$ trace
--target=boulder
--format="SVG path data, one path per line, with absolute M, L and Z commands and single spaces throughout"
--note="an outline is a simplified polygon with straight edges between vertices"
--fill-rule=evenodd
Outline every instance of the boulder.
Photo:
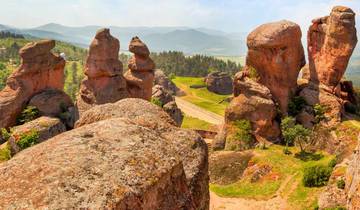
M 40 143 L 45 141 L 57 135 L 66 131 L 66 127 L 65 126 L 61 121 L 61 120 L 57 118 L 47 117 L 44 116 L 31 121 L 19 126 L 16 126 L 12 128 L 11 137 L 9 138 L 9 142 L 10 148 L 12 155 L 14 155 L 19 152 L 23 149 L 17 143 L 21 140 L 21 136 L 31 134 L 29 133 L 36 132 L 38 138 L 36 139 L 36 143 Z
M 278 102 L 281 110 L 283 114 L 286 114 L 288 105 L 289 99 L 294 93 L 299 72 L 305 64 L 305 59 L 303 47 L 301 41 L 302 32 L 299 26 L 293 22 L 282 20 L 284 21 L 275 22 L 262 25 L 257 28 L 249 34 L 247 38 L 248 52 L 246 60 L 246 64 L 247 68 L 254 68 L 259 76 L 259 82 L 269 88 L 276 102 Z
M 137 37 L 133 37 L 129 45 L 129 51 L 144 58 L 145 58 L 149 57 L 150 53 L 149 49 L 148 48 L 145 43 L 144 43 L 136 36 Z
M 345 189 L 347 196 L 347 208 L 350 210 L 357 210 L 360 205 L 360 136 L 359 134 L 358 139 L 359 143 L 353 154 L 349 163 L 345 177 L 346 178 L 345 183 Z
M 119 60 L 118 57 L 120 45 L 118 40 L 111 36 L 109 29 L 102 29 L 97 31 L 96 35 L 90 46 L 89 51 L 84 70 L 86 77 L 81 83 L 80 90 L 77 99 L 76 106 L 80 116 L 85 111 L 96 105 L 108 103 L 112 103 L 129 96 L 127 89 L 126 82 L 122 74 L 122 64 Z
M 166 89 L 171 95 L 176 95 L 176 94 L 179 90 L 173 82 L 166 76 L 162 70 L 157 69 L 154 73 L 154 85 L 159 85 Z
M 299 94 L 299 95 L 304 98 L 307 104 L 313 107 L 318 104 L 322 106 L 325 110 L 324 117 L 325 117 L 324 121 L 324 125 L 333 126 L 341 122 L 341 118 L 344 111 L 342 103 L 342 100 L 333 94 L 332 94 L 330 88 L 324 85 L 320 85 L 312 83 L 309 83 L 304 89 L 303 88 Z
M 175 122 L 178 127 L 180 127 L 182 124 L 184 116 L 183 115 L 181 109 L 179 109 L 175 101 L 170 101 L 172 102 L 166 103 L 163 107 L 164 111 L 169 114 L 169 115 Z
M 158 85 L 156 85 L 152 87 L 152 98 L 156 98 L 157 99 L 161 102 L 162 106 L 170 102 L 174 101 L 174 99 L 172 95 L 162 86 Z
M 70 97 L 67 94 L 60 90 L 52 89 L 48 89 L 32 97 L 28 105 L 36 107 L 39 111 L 41 115 L 48 116 L 54 116 L 58 117 L 61 113 L 66 112 L 69 108 L 74 106 L 72 101 Z
M 207 89 L 211 92 L 212 92 L 223 95 L 232 94 L 233 90 L 233 81 L 231 77 L 231 76 L 224 72 L 213 72 L 206 76 L 205 82 L 207 87 Z
M 81 127 L 57 136 L 44 143 L 35 146 L 24 151 L 0 166 L 0 177 L 2 181 L 0 185 L 0 209 L 7 209 L 11 208 L 20 209 L 67 209 L 71 208 L 84 209 L 194 209 L 209 209 L 207 166 L 207 148 L 205 142 L 196 134 L 190 131 L 186 131 L 173 127 L 169 127 L 166 133 L 139 125 L 128 119 L 114 118 Z M 199 181 L 205 186 L 198 186 Z M 207 200 L 201 200 L 203 195 Z
M 357 43 L 357 35 L 355 25 L 355 13 L 349 8 L 341 6 L 333 7 L 331 15 L 313 20 L 308 32 L 308 47 L 309 65 L 311 81 L 314 83 L 321 83 L 326 85 L 333 89 L 338 85 L 346 70 L 350 58 Z
M 55 47 L 55 41 L 51 40 L 43 40 L 45 41 L 32 42 L 20 49 L 19 53 L 21 60 L 21 65 L 8 77 L 5 88 L 0 93 L 0 128 L 9 127 L 15 125 L 17 116 L 18 116 L 32 97 L 44 90 L 49 89 L 63 90 L 64 84 L 64 72 L 65 60 L 61 57 L 52 53 L 50 50 Z
M 155 64 L 152 59 L 148 58 L 150 57 L 144 58 L 140 56 L 135 54 L 128 62 L 128 68 L 132 70 L 133 71 L 145 72 L 154 70 L 155 68 Z

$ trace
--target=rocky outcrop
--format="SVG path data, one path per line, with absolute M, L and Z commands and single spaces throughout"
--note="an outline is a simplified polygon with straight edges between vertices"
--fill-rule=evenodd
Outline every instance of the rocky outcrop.
M 152 98 L 155 98 L 160 101 L 162 106 L 174 100 L 173 96 L 162 86 L 158 85 L 156 85 L 152 87 Z
M 311 81 L 314 83 L 321 83 L 326 85 L 333 89 L 338 85 L 346 70 L 350 58 L 357 42 L 357 35 L 355 25 L 355 13 L 350 8 L 339 6 L 333 8 L 331 15 L 313 20 L 308 32 L 308 47 L 309 65 Z
M 119 40 L 111 36 L 109 29 L 102 29 L 97 31 L 96 35 L 90 46 L 88 55 L 84 69 L 85 77 L 81 84 L 80 91 L 78 95 L 76 104 L 79 114 L 80 115 L 87 110 L 96 105 L 108 103 L 112 103 L 129 96 L 127 89 L 126 82 L 123 76 L 122 68 L 122 64 L 118 58 L 120 46 Z
M 359 134 L 358 139 L 359 142 L 357 147 L 354 151 L 354 153 L 348 166 L 345 178 L 346 178 L 345 190 L 347 195 L 347 208 L 350 210 L 357 210 L 360 205 L 360 136 Z
M 72 101 L 70 97 L 67 94 L 60 90 L 52 89 L 48 89 L 32 97 L 28 105 L 36 107 L 39 111 L 41 115 L 46 116 L 53 116 L 57 117 L 68 110 L 69 108 L 74 106 Z
M 0 196 L 0 209 L 19 208 L 33 209 L 43 208 L 54 209 L 83 208 L 88 209 L 196 209 L 204 210 L 209 208 L 208 167 L 208 153 L 206 144 L 199 135 L 192 131 L 180 129 L 168 123 L 172 119 L 158 107 L 141 99 L 125 99 L 116 103 L 96 106 L 83 114 L 84 118 L 90 119 L 87 113 L 97 113 L 97 120 L 85 121 L 81 118 L 81 127 L 57 136 L 45 142 L 23 151 L 7 162 L 0 164 Z M 103 110 L 107 107 L 111 107 L 112 115 Z
M 232 94 L 233 90 L 233 82 L 231 76 L 224 72 L 212 72 L 205 78 L 205 82 L 208 90 L 211 92 L 212 92 L 223 95 Z
M 258 74 L 259 82 L 269 88 L 276 102 L 279 103 L 281 111 L 285 114 L 287 110 L 289 99 L 295 91 L 299 72 L 305 64 L 304 50 L 301 41 L 301 31 L 298 25 L 289 21 L 280 21 L 262 25 L 250 33 L 247 39 L 248 51 L 246 62 L 247 68 L 254 68 Z
M 154 80 L 154 74 L 155 64 L 149 56 L 150 52 L 148 48 L 138 37 L 134 37 L 131 41 L 129 47 L 130 52 L 134 53 L 134 55 L 129 61 L 128 65 L 129 69 L 124 75 L 126 79 L 127 84 L 127 88 L 131 97 L 136 98 L 141 98 L 149 101 L 151 100 L 153 80 Z
M 228 148 L 227 145 L 231 136 L 236 135 L 237 129 L 234 127 L 238 121 L 248 121 L 251 125 L 251 134 L 255 137 L 254 141 L 245 143 L 251 146 L 255 146 L 256 142 L 273 141 L 273 142 L 277 140 L 280 134 L 279 124 L 276 122 L 277 110 L 269 89 L 262 85 L 246 77 L 243 72 L 239 72 L 235 77 L 234 82 L 234 98 L 230 103 L 225 112 L 225 125 L 223 126 L 221 131 L 215 139 L 213 143 L 213 149 L 221 149 Z M 239 139 L 240 144 L 243 139 Z
M 166 89 L 171 95 L 176 95 L 176 94 L 179 90 L 179 88 L 166 76 L 162 70 L 158 69 L 154 71 L 154 85 L 159 85 Z
M 51 49 L 55 47 L 55 41 L 45 40 L 44 41 L 32 42 L 23 47 L 19 52 L 21 59 L 21 65 L 8 78 L 6 87 L 0 92 L 0 128 L 7 127 L 15 125 L 16 119 L 29 101 L 34 95 L 46 89 L 52 88 L 50 89 L 62 90 L 64 86 L 64 72 L 65 60 L 59 56 L 52 53 Z
M 169 114 L 169 115 L 175 122 L 178 127 L 181 127 L 184 117 L 184 116 L 180 108 L 179 109 L 175 101 L 171 101 L 163 106 L 163 110 L 167 113 Z

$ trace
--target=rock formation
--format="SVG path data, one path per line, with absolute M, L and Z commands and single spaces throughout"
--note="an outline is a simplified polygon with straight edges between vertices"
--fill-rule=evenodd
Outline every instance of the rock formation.
M 345 185 L 345 189 L 347 196 L 347 208 L 350 210 L 357 210 L 360 205 L 360 134 L 358 137 L 358 145 L 353 154 L 349 163 L 345 177 L 346 178 Z
M 15 125 L 16 119 L 29 101 L 34 95 L 44 90 L 49 89 L 63 90 L 64 84 L 64 72 L 65 60 L 59 56 L 52 53 L 51 50 L 55 45 L 55 41 L 45 40 L 44 41 L 34 42 L 28 44 L 22 48 L 19 52 L 21 59 L 21 65 L 8 78 L 6 87 L 0 92 L 0 128 L 7 127 Z
M 172 95 L 176 95 L 176 94 L 179 90 L 179 88 L 166 76 L 162 70 L 158 69 L 156 69 L 154 75 L 154 85 L 159 85 L 163 87 L 168 92 Z
M 357 42 L 357 35 L 355 25 L 355 13 L 350 8 L 339 6 L 333 8 L 331 15 L 313 20 L 308 32 L 308 46 L 309 66 L 311 82 L 324 84 L 334 89 L 339 83 L 344 74 L 353 51 Z
M 257 142 L 271 141 L 276 141 L 280 134 L 279 124 L 275 120 L 277 113 L 276 105 L 272 99 L 273 98 L 268 88 L 246 77 L 243 72 L 240 72 L 235 75 L 234 84 L 234 98 L 230 103 L 225 112 L 225 124 L 220 133 L 213 142 L 213 149 L 222 149 L 227 148 L 228 139 L 233 135 L 234 125 L 237 121 L 245 120 L 251 122 L 251 132 Z M 253 142 L 244 142 L 253 146 L 256 142 L 252 141 Z M 242 139 L 238 139 L 240 144 L 242 143 Z
M 296 88 L 297 80 L 299 72 L 305 64 L 304 50 L 301 41 L 302 34 L 299 26 L 293 22 L 287 21 L 280 21 L 262 25 L 250 33 L 247 39 L 248 51 L 246 62 L 247 68 L 254 68 L 259 76 L 259 82 L 269 88 L 274 97 L 275 101 L 279 103 L 281 111 L 285 114 L 287 110 L 289 98 L 293 95 Z
M 118 40 L 111 35 L 109 29 L 102 29 L 97 31 L 96 35 L 90 46 L 89 52 L 84 69 L 86 77 L 82 82 L 76 104 L 80 115 L 85 111 L 95 105 L 108 103 L 112 103 L 129 96 L 126 86 L 126 82 L 123 76 L 122 68 L 122 64 L 118 58 L 120 44 Z
M 17 208 L 26 208 L 35 209 L 39 208 L 60 209 L 76 208 L 97 209 L 195 209 L 205 210 L 209 208 L 208 168 L 207 144 L 193 131 L 178 128 L 158 119 L 165 118 L 172 121 L 161 109 L 143 100 L 137 99 L 125 99 L 113 104 L 98 105 L 82 115 L 87 118 L 88 112 L 98 113 L 100 121 L 94 120 L 91 124 L 83 123 L 81 127 L 57 136 L 41 144 L 23 151 L 7 162 L 0 165 L 0 198 L 0 209 Z M 112 106 L 113 117 L 102 109 L 102 107 Z M 102 113 L 109 117 L 101 117 Z
M 127 88 L 131 97 L 136 98 L 141 98 L 149 101 L 151 100 L 153 80 L 154 80 L 154 74 L 155 64 L 149 56 L 150 52 L 148 48 L 138 37 L 133 37 L 129 45 L 129 51 L 135 54 L 130 60 L 128 64 L 129 69 L 124 75 L 126 79 L 127 84 Z
M 224 72 L 212 72 L 205 78 L 205 82 L 208 90 L 215 93 L 223 95 L 232 94 L 233 90 L 233 82 L 231 76 Z

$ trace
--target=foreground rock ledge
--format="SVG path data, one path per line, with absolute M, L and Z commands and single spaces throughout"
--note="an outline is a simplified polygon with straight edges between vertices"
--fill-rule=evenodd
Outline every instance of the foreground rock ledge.
M 98 209 L 209 209 L 207 148 L 205 143 L 195 132 L 179 129 L 167 123 L 158 122 L 163 125 L 152 129 L 145 118 L 138 118 L 131 120 L 127 118 L 112 118 L 89 124 L 57 136 L 45 142 L 23 151 L 9 161 L 0 165 L 0 209 L 67 209 L 71 208 Z

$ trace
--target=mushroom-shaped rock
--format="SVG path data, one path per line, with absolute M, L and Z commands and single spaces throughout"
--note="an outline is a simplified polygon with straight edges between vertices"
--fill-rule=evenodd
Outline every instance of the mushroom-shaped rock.
M 55 46 L 55 41 L 51 40 L 43 40 L 45 41 L 33 42 L 28 44 L 22 48 L 19 52 L 21 59 L 21 65 L 10 76 L 7 81 L 5 88 L 0 93 L 0 128 L 12 126 L 15 124 L 17 116 L 18 116 L 29 101 L 34 95 L 46 89 L 52 89 L 63 90 L 64 84 L 64 74 L 65 60 L 61 57 L 52 53 L 50 50 Z
M 108 103 L 112 103 L 129 96 L 126 85 L 126 82 L 122 74 L 122 63 L 119 61 L 118 57 L 120 45 L 118 40 L 111 36 L 109 29 L 100 29 L 91 44 L 85 66 L 85 72 L 86 78 L 82 81 L 76 105 L 80 116 L 85 111 L 95 105 Z
M 334 89 L 338 85 L 346 70 L 350 58 L 357 43 L 357 34 L 355 26 L 355 13 L 350 8 L 338 6 L 334 7 L 330 15 L 325 17 L 313 20 L 308 32 L 308 47 L 309 65 L 311 81 L 315 83 L 322 83 Z
M 256 70 L 259 77 L 259 82 L 269 88 L 276 102 L 278 102 L 283 113 L 287 112 L 288 103 L 289 99 L 296 89 L 297 80 L 299 72 L 305 64 L 304 50 L 301 41 L 301 37 L 302 35 L 300 27 L 295 23 L 286 20 L 282 21 L 265 24 L 260 26 L 250 33 L 247 39 L 248 51 L 246 62 L 247 68 L 253 68 Z

